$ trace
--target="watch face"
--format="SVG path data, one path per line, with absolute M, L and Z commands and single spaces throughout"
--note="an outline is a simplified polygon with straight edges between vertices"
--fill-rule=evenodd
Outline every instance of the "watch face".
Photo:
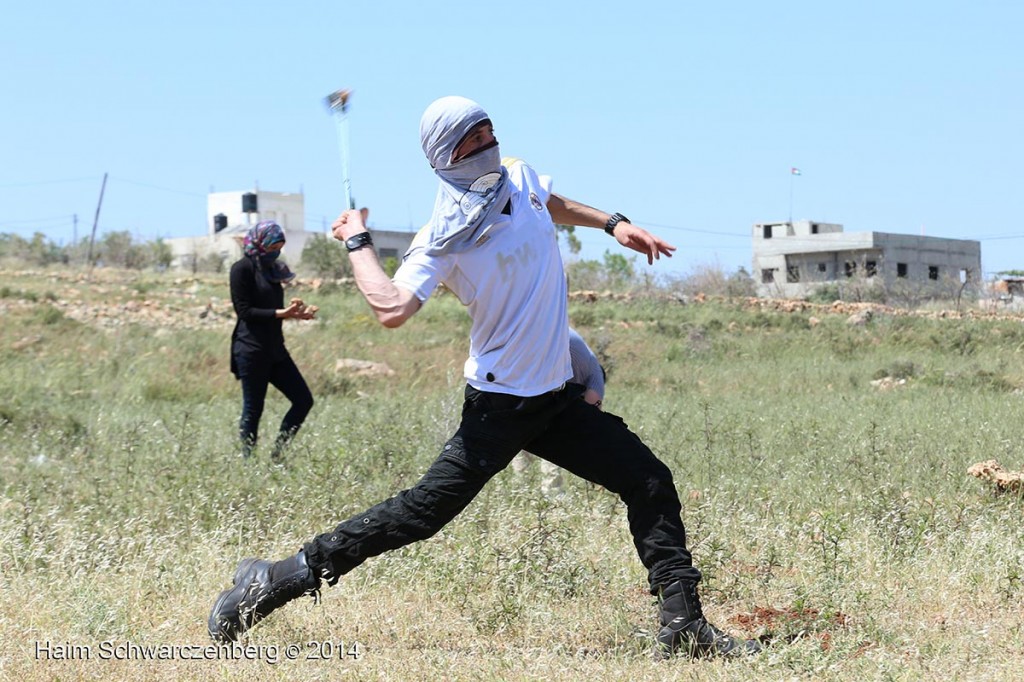
M 354 250 L 368 244 L 372 243 L 372 239 L 370 236 L 369 232 L 364 232 L 351 237 L 344 242 L 348 250 Z

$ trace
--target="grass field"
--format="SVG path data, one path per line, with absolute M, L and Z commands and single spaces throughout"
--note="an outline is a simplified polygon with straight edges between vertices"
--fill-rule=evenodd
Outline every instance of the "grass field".
M 848 310 L 796 306 L 782 311 L 748 301 L 578 300 L 569 307 L 572 321 L 610 368 L 607 402 L 673 470 L 696 562 L 704 573 L 703 597 L 708 618 L 729 631 L 771 642 L 763 656 L 743 661 L 653 662 L 650 648 L 657 615 L 627 531 L 624 508 L 615 496 L 573 478 L 564 497 L 549 501 L 539 492 L 539 471 L 501 472 L 465 513 L 433 539 L 371 560 L 313 600 L 291 603 L 251 633 L 250 660 L 183 660 L 208 655 L 205 618 L 239 559 L 250 555 L 283 558 L 311 537 L 416 481 L 457 424 L 469 319 L 453 297 L 438 297 L 398 331 L 379 328 L 354 290 L 331 285 L 298 294 L 321 307 L 320 320 L 287 326 L 288 345 L 318 400 L 283 469 L 270 464 L 266 442 L 253 461 L 240 460 L 235 436 L 241 393 L 228 370 L 228 339 L 233 321 L 225 278 L 177 279 L 171 275 L 57 271 L 4 272 L 0 299 L 0 680 L 210 679 L 697 680 L 1020 680 L 1024 666 L 1024 506 L 1018 493 L 999 494 L 965 472 L 975 462 L 995 458 L 1011 469 L 1024 468 L 1024 325 L 1020 319 L 906 314 L 879 309 L 865 325 L 848 324 Z M 360 376 L 335 369 L 342 357 L 387 363 L 394 375 Z M 272 392 L 262 426 L 271 434 L 286 407 Z M 885 376 L 907 380 L 888 390 L 871 383 Z

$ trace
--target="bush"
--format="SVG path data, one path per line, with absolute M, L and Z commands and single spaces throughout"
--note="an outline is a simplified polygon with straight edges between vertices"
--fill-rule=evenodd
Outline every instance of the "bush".
M 36 232 L 31 239 L 27 240 L 17 235 L 8 233 L 0 234 L 0 258 L 20 261 L 26 264 L 44 266 L 64 261 L 64 255 L 62 249 L 56 245 L 43 234 Z
M 594 260 L 581 260 L 568 263 L 565 267 L 566 274 L 571 287 L 576 290 L 626 290 L 637 284 L 633 259 L 623 255 L 606 251 L 602 262 Z
M 751 297 L 756 296 L 756 284 L 748 272 L 742 267 L 730 275 L 726 275 L 721 266 L 717 264 L 697 264 L 688 275 L 670 282 L 669 287 L 688 296 L 700 294 L 733 298 Z
M 60 323 L 66 319 L 63 313 L 60 309 L 50 305 L 42 305 L 34 311 L 36 319 L 45 325 L 55 325 Z
M 130 269 L 140 269 L 151 263 L 151 249 L 145 243 L 141 244 L 135 242 L 128 231 L 118 231 L 104 234 L 98 245 L 99 249 L 94 251 L 94 258 L 101 261 L 108 266 L 118 266 Z
M 171 264 L 173 260 L 173 254 L 170 246 L 164 241 L 158 238 L 151 246 L 151 253 L 150 258 L 153 265 L 159 269 L 163 270 L 168 268 Z
M 210 253 L 197 260 L 194 271 L 207 273 L 222 274 L 225 270 L 225 265 L 224 258 L 219 254 Z
M 814 303 L 826 304 L 830 304 L 837 300 L 841 300 L 841 295 L 840 288 L 838 283 L 829 283 L 818 286 L 807 296 L 807 300 Z
M 393 277 L 397 270 L 400 264 L 399 258 L 390 256 L 382 260 L 381 265 L 388 277 Z

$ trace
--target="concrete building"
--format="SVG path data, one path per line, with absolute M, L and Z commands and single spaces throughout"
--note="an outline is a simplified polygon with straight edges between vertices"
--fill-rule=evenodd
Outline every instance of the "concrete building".
M 942 295 L 963 284 L 976 291 L 981 283 L 981 249 L 978 241 L 876 232 L 845 233 L 842 225 L 801 220 L 793 222 L 758 223 L 753 226 L 753 275 L 758 286 L 758 295 L 765 297 L 800 298 L 807 296 L 823 284 L 855 282 L 860 285 L 927 294 Z
M 408 249 L 416 232 L 382 230 L 369 228 L 374 242 L 373 246 L 381 262 L 389 258 L 397 258 L 400 262 L 402 257 Z
M 241 255 L 241 240 L 252 225 L 264 220 L 274 220 L 282 226 L 288 239 L 282 253 L 288 261 L 294 263 L 298 262 L 306 242 L 313 234 L 305 231 L 304 196 L 300 193 L 285 193 L 256 190 L 209 193 L 207 201 L 206 235 L 165 240 L 171 248 L 173 258 L 171 266 L 180 269 L 194 269 L 197 263 L 203 263 L 219 257 L 228 265 Z
M 301 255 L 308 241 L 316 235 L 331 237 L 330 231 L 307 231 L 305 227 L 304 194 L 273 192 L 256 189 L 252 190 L 210 193 L 208 197 L 206 235 L 169 239 L 165 240 L 172 250 L 172 268 L 192 270 L 198 265 L 219 258 L 226 266 L 241 256 L 241 240 L 253 225 L 265 220 L 273 220 L 283 227 L 287 241 L 282 252 L 285 259 L 294 269 L 300 265 Z M 416 233 L 371 229 L 375 248 L 381 260 L 391 257 L 402 258 Z

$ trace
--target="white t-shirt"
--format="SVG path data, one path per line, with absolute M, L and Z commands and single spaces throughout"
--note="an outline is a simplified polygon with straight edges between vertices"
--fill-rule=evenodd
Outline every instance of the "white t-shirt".
M 478 390 L 532 397 L 559 387 L 572 377 L 569 349 L 566 282 L 555 227 L 546 206 L 551 187 L 540 180 L 535 171 L 522 161 L 507 162 L 512 187 L 510 223 L 490 229 L 480 243 L 458 253 L 431 257 L 421 251 L 406 258 L 392 280 L 424 303 L 442 282 L 467 308 L 471 318 L 470 353 L 463 371 L 468 383 Z
M 604 371 L 598 359 L 579 333 L 570 327 L 569 332 L 569 344 L 572 372 L 572 381 L 594 391 L 599 399 L 603 400 L 605 391 L 605 382 Z

